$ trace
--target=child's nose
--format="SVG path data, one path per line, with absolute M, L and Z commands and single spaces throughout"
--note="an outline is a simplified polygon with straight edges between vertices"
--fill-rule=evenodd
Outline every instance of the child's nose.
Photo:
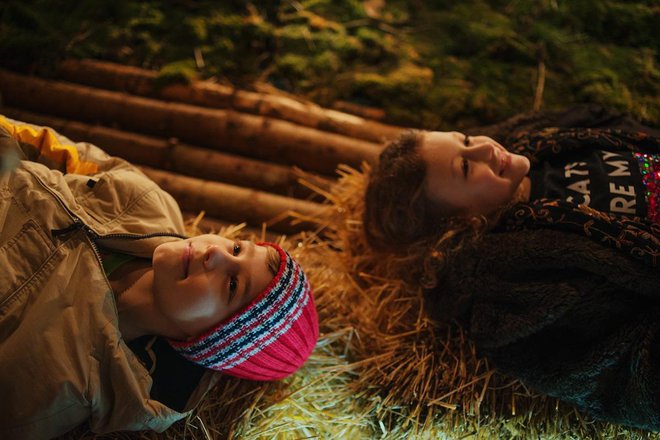
M 216 245 L 211 245 L 206 250 L 203 257 L 204 258 L 203 262 L 204 268 L 208 271 L 215 270 L 221 268 L 227 270 L 234 270 L 238 264 L 238 260 L 225 249 Z

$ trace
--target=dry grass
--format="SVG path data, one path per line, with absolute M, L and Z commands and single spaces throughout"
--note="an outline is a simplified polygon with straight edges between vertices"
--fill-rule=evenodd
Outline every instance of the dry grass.
M 323 215 L 316 220 L 319 230 L 280 240 L 304 266 L 314 289 L 322 333 L 316 350 L 305 366 L 294 376 L 280 383 L 260 384 L 225 378 L 209 395 L 195 413 L 163 434 L 148 433 L 118 434 L 97 437 L 80 429 L 68 438 L 218 439 L 223 438 L 258 439 L 359 439 L 364 438 L 409 439 L 529 439 L 611 439 L 616 438 L 635 439 L 660 438 L 656 435 L 593 421 L 555 400 L 538 395 L 521 384 L 494 371 L 485 359 L 479 358 L 464 332 L 456 325 L 434 326 L 424 313 L 421 292 L 389 277 L 387 261 L 367 249 L 360 232 L 361 200 L 365 182 L 364 173 L 343 167 L 340 182 L 325 194 L 329 202 Z M 240 226 L 218 232 L 231 236 L 242 234 Z

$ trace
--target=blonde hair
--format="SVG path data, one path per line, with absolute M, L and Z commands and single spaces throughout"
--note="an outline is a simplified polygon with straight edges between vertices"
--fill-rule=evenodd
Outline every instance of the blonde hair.
M 270 246 L 266 246 L 267 256 L 266 263 L 270 272 L 271 272 L 273 276 L 276 276 L 279 270 L 280 266 L 280 255 L 274 247 Z

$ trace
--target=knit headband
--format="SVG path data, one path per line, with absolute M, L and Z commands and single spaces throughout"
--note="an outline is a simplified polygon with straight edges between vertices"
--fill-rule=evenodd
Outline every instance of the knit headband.
M 267 287 L 242 311 L 193 340 L 183 341 L 168 340 L 169 344 L 186 359 L 210 369 L 221 371 L 234 376 L 257 380 L 274 380 L 283 378 L 293 373 L 302 365 L 312 352 L 318 337 L 318 319 L 310 287 L 303 270 L 293 258 L 278 245 L 271 243 L 258 243 L 258 245 L 274 247 L 280 256 L 279 270 Z

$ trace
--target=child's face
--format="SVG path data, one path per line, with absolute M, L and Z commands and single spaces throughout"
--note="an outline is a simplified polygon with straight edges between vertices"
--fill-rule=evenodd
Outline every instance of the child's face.
M 423 135 L 419 153 L 427 167 L 427 176 L 425 184 L 426 195 L 439 212 L 445 215 L 472 215 L 487 214 L 514 199 L 530 167 L 530 162 L 526 157 L 510 153 L 493 139 L 485 136 L 471 136 L 467 139 L 464 134 L 457 132 L 428 132 Z
M 268 267 L 269 252 L 275 251 L 271 247 L 258 246 L 249 241 L 234 241 L 215 235 L 203 235 L 181 241 L 167 242 L 157 247 L 154 251 L 152 264 L 154 273 L 153 292 L 155 305 L 166 319 L 170 320 L 173 325 L 189 337 L 196 337 L 242 310 L 263 291 L 274 277 Z

